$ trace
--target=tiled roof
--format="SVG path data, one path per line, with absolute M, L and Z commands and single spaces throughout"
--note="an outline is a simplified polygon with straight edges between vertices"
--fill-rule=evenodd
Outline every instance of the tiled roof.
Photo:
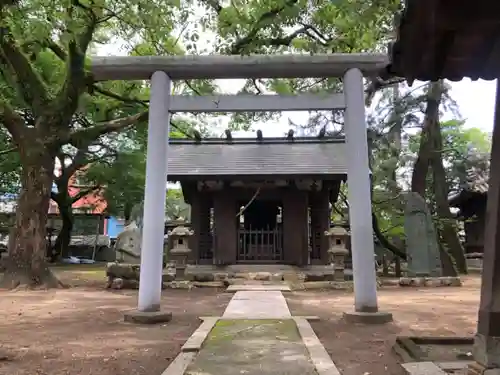
M 481 193 L 487 193 L 489 188 L 489 176 L 487 171 L 482 170 L 474 167 L 467 170 L 467 180 L 465 185 L 463 186 L 464 190 Z
M 483 169 L 472 167 L 467 170 L 467 174 L 466 181 L 462 185 L 460 191 L 448 197 L 450 206 L 455 207 L 460 207 L 462 204 L 470 199 L 475 199 L 479 197 L 483 197 L 487 196 L 488 191 L 489 187 L 489 173 Z
M 265 138 L 259 143 L 256 139 L 235 139 L 230 142 L 224 139 L 212 139 L 202 140 L 200 144 L 192 140 L 171 140 L 168 156 L 168 168 L 169 180 L 174 181 L 183 177 L 234 176 L 258 176 L 266 175 L 273 176 L 300 175 L 307 176 L 320 175 L 326 177 L 333 175 L 347 175 L 347 169 L 345 150 L 346 145 L 343 140 L 328 138 L 321 140 L 317 138 L 296 138 L 292 141 L 274 138 Z
M 406 0 L 404 9 L 399 18 L 396 41 L 390 46 L 390 63 L 388 70 L 390 74 L 411 80 L 434 81 L 440 79 L 447 79 L 458 81 L 465 77 L 490 80 L 495 79 L 500 76 L 500 19 L 500 0 L 478 0 L 474 2 L 468 2 L 449 0 Z

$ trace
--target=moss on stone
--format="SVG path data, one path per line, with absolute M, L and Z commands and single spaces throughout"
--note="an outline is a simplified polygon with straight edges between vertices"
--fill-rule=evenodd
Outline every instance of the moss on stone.
M 300 335 L 293 319 L 281 320 L 275 320 L 263 319 L 261 320 L 219 320 L 211 331 L 205 343 L 209 346 L 211 345 L 222 344 L 222 342 L 245 339 L 265 339 L 267 338 L 278 339 L 282 341 L 300 341 Z

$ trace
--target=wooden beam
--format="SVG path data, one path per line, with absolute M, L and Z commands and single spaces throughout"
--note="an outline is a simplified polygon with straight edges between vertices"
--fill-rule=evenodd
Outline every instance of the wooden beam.
M 175 56 L 118 56 L 96 57 L 91 59 L 90 69 L 95 81 L 116 80 L 148 80 L 155 71 L 164 71 L 173 80 L 207 79 L 278 78 L 342 77 L 347 70 L 353 68 L 360 69 L 365 76 L 375 76 L 388 65 L 388 57 L 384 54 L 355 53 L 351 54 L 338 54 L 296 55 L 291 54 L 283 55 L 253 55 L 247 56 L 225 55 Z
M 170 112 L 177 112 L 206 113 L 215 112 L 249 112 L 282 111 L 305 111 L 343 109 L 345 108 L 345 100 L 343 94 L 330 94 L 326 95 L 316 94 L 302 94 L 298 95 L 234 95 L 200 96 L 175 95 L 170 98 Z
M 500 357 L 498 349 L 500 342 L 500 85 L 497 79 L 497 86 L 492 144 L 489 187 L 487 203 L 483 261 L 482 277 L 479 308 L 477 331 L 474 346 L 474 359 L 482 365 L 488 368 L 498 367 Z

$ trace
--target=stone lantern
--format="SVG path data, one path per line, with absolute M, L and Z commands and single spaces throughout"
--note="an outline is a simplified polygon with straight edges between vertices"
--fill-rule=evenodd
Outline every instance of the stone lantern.
M 181 225 L 176 227 L 171 231 L 168 232 L 168 236 L 171 240 L 172 246 L 169 253 L 172 258 L 172 260 L 175 264 L 176 272 L 176 279 L 183 280 L 185 277 L 185 272 L 187 264 L 187 259 L 192 250 L 188 246 L 189 237 L 193 235 L 194 231 L 190 230 L 186 227 Z
M 334 280 L 339 281 L 344 281 L 345 259 L 349 252 L 346 247 L 346 242 L 348 235 L 347 230 L 339 226 L 337 226 L 330 229 L 323 234 L 329 238 L 329 247 L 328 252 L 329 256 L 329 260 L 332 265 L 334 269 Z

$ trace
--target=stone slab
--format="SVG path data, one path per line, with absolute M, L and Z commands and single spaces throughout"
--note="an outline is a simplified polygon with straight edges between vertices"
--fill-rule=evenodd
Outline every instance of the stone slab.
M 269 285 L 263 284 L 233 284 L 228 286 L 226 290 L 227 292 L 248 291 L 291 291 L 290 285 L 286 284 L 267 284 Z
M 309 353 L 312 362 L 318 374 L 319 375 L 341 375 L 341 374 L 324 347 L 316 335 L 308 321 L 304 318 L 294 317 L 297 327 L 304 343 Z
M 402 366 L 408 375 L 447 375 L 447 373 L 439 367 L 433 362 L 427 361 L 429 362 L 415 362 L 403 363 Z
M 205 344 L 191 364 L 187 367 L 185 375 L 233 375 L 237 374 L 254 375 L 318 375 L 301 338 L 294 320 L 287 319 L 285 320 L 219 320 L 207 338 Z
M 467 366 L 475 362 L 473 361 L 436 361 L 435 364 L 442 369 L 446 371 L 453 370 L 458 370 L 467 368 Z
M 203 322 L 197 329 L 188 339 L 181 349 L 182 352 L 196 352 L 200 350 L 206 338 L 218 320 L 218 316 L 214 318 L 208 318 L 203 320 Z
M 344 312 L 343 316 L 346 321 L 350 323 L 375 324 L 385 324 L 393 321 L 393 317 L 391 313 L 385 312 L 359 312 L 354 311 L 350 312 Z
M 149 312 L 144 312 L 136 310 L 132 310 L 124 313 L 124 318 L 125 322 L 140 324 L 154 324 L 165 323 L 169 322 L 172 318 L 172 312 L 161 311 Z
M 221 319 L 236 319 L 240 318 L 265 319 L 291 319 L 291 314 L 288 308 L 286 301 L 281 292 L 277 291 L 237 291 L 229 303 Z
M 193 360 L 197 354 L 194 352 L 181 352 L 170 364 L 163 372 L 161 375 L 183 375 L 185 371 L 188 366 Z

